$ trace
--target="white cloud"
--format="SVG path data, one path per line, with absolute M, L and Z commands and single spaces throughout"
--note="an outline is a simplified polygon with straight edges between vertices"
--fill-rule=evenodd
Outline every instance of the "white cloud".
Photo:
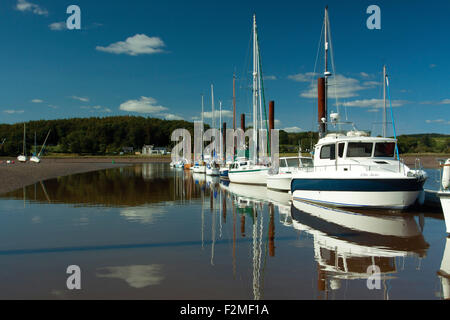
M 161 114 L 162 117 L 164 117 L 164 119 L 169 120 L 183 120 L 184 118 L 180 116 L 173 114 L 167 113 L 169 114 Z
M 277 128 L 281 126 L 281 121 L 277 119 L 275 119 L 274 122 L 275 128 Z
M 110 53 L 119 54 L 125 54 L 129 55 L 134 56 L 142 54 L 152 54 L 156 53 L 163 52 L 162 47 L 166 46 L 164 43 L 159 37 L 149 37 L 144 34 L 137 34 L 132 37 L 127 38 L 125 41 L 121 41 L 113 43 L 106 47 L 98 46 L 97 45 L 96 50 Z
M 91 112 L 104 112 L 108 113 L 112 112 L 112 110 L 106 107 L 100 106 L 101 105 L 98 105 L 94 106 L 82 106 L 79 108 L 89 110 Z
M 288 127 L 281 130 L 283 130 L 287 132 L 293 133 L 294 132 L 299 132 L 303 131 L 303 129 L 299 127 L 295 126 L 293 127 Z
M 360 72 L 360 75 L 365 78 L 368 78 L 369 76 L 370 75 L 365 72 Z
M 134 288 L 143 288 L 148 286 L 157 285 L 163 281 L 165 277 L 161 273 L 163 265 L 153 264 L 149 265 L 139 265 L 119 266 L 111 267 L 99 268 L 97 273 L 97 277 L 104 278 L 114 278 L 123 280 L 130 286 Z
M 427 120 L 424 122 L 429 123 L 433 123 L 446 124 L 450 124 L 450 121 L 449 121 L 442 119 L 437 119 L 433 120 Z
M 43 100 L 39 99 L 34 99 L 30 101 L 33 103 L 40 103 L 45 102 Z
M 335 97 L 340 98 L 348 98 L 358 96 L 357 92 L 363 90 L 371 88 L 366 86 L 361 85 L 360 81 L 356 79 L 343 76 L 338 74 L 328 79 L 328 94 L 331 99 Z M 307 90 L 302 92 L 300 95 L 301 97 L 310 98 L 317 98 L 317 83 L 312 83 Z
M 299 73 L 294 75 L 290 75 L 289 74 L 288 79 L 298 82 L 310 82 L 314 80 L 312 79 L 318 76 L 318 73 L 310 72 L 306 72 L 308 73 Z
M 89 100 L 90 99 L 86 97 L 72 96 L 71 97 L 72 99 L 77 100 L 84 102 L 88 102 Z
M 232 118 L 233 116 L 233 112 L 229 110 L 222 110 L 222 118 Z M 213 113 L 211 112 L 204 112 L 204 117 L 205 119 L 210 118 L 208 119 L 212 118 Z M 220 110 L 215 110 L 214 113 L 216 120 L 218 121 L 220 117 Z
M 66 22 L 62 21 L 60 22 L 55 22 L 49 25 L 49 28 L 54 31 L 61 31 L 66 29 L 67 28 L 66 26 Z
M 375 108 L 380 108 L 384 107 L 384 103 L 383 99 L 364 99 L 360 100 L 348 101 L 341 104 L 346 107 L 353 107 L 370 108 L 374 109 Z M 392 101 L 392 107 L 398 107 L 403 105 L 409 103 L 409 101 L 403 100 L 396 100 Z M 388 100 L 386 106 L 389 107 L 389 103 Z
M 264 76 L 264 80 L 277 80 L 277 77 L 274 75 L 266 75 L 268 76 Z
M 430 64 L 429 66 L 431 69 L 436 67 L 438 65 L 434 64 Z
M 40 6 L 33 3 L 29 2 L 25 0 L 18 0 L 16 6 L 16 10 L 23 11 L 21 12 L 29 11 L 35 14 L 40 15 L 48 15 L 48 11 L 44 8 L 41 8 Z
M 155 105 L 157 104 L 157 100 L 151 97 L 147 97 L 143 96 L 138 100 L 129 100 L 125 102 L 120 105 L 119 109 L 125 111 L 141 113 L 158 114 L 163 112 L 164 111 L 168 110 L 167 108 L 159 105 Z
M 372 87 L 379 86 L 383 83 L 375 81 L 366 81 L 362 83 L 364 84 L 363 85 L 368 87 Z
M 15 110 L 9 109 L 11 110 L 5 110 L 2 112 L 9 114 L 20 114 L 24 113 L 24 110 Z
M 420 102 L 420 104 L 429 105 L 427 104 L 431 105 L 446 104 L 450 104 L 450 99 L 444 99 L 440 101 L 424 101 Z

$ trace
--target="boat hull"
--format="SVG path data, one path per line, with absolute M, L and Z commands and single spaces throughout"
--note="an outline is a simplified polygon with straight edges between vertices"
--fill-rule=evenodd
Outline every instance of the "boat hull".
M 230 170 L 228 175 L 230 182 L 235 183 L 245 184 L 258 185 L 267 185 L 267 176 L 268 168 L 264 168 L 262 169 L 240 170 Z
M 280 191 L 286 191 L 286 192 L 291 190 L 291 183 L 292 175 L 287 173 L 286 174 L 282 174 L 268 175 L 267 178 L 267 188 L 270 189 Z
M 449 233 L 450 233 L 450 191 L 445 192 L 444 190 L 444 192 L 440 192 L 439 191 L 438 196 L 440 199 L 441 204 L 444 216 L 446 227 L 446 232 Z
M 297 178 L 293 177 L 291 184 L 291 190 L 294 200 L 312 202 L 341 207 L 368 207 L 375 208 L 404 209 L 414 204 L 423 188 L 424 181 L 412 178 L 392 178 L 388 179 L 378 178 L 343 179 L 323 178 L 318 179 L 310 178 Z
M 219 169 L 217 168 L 206 168 L 206 175 L 211 176 L 219 176 L 220 174 Z
M 229 169 L 220 169 L 220 179 L 227 180 L 229 180 L 229 175 L 228 177 Z
M 193 171 L 195 173 L 206 173 L 206 166 L 194 166 Z

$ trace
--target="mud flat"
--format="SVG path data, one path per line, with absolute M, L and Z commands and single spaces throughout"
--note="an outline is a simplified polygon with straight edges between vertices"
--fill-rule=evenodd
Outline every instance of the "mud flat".
M 414 169 L 416 159 L 420 159 L 420 162 L 424 168 L 429 169 L 437 169 L 439 168 L 439 164 L 438 159 L 443 159 L 450 158 L 450 154 L 446 154 L 442 155 L 403 155 L 405 156 L 400 155 L 400 159 L 401 158 L 404 160 L 405 164 L 409 166 L 410 168 Z
M 134 163 L 157 162 L 161 162 L 166 160 L 156 158 L 151 161 L 144 161 L 145 159 L 123 158 L 67 158 L 43 159 L 39 164 L 31 162 L 21 163 L 14 160 L 16 163 L 6 164 L 7 158 L 2 158 L 0 165 L 0 194 L 15 190 L 37 182 L 62 176 L 105 169 L 125 166 Z

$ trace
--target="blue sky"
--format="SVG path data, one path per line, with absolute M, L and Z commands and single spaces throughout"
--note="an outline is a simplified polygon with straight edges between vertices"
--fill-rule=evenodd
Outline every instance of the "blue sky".
M 250 123 L 251 97 L 251 16 L 256 12 L 265 81 L 266 99 L 275 101 L 277 128 L 291 130 L 316 130 L 316 101 L 311 81 L 316 82 L 313 72 L 322 27 L 324 6 L 328 4 L 329 10 L 340 112 L 361 129 L 378 130 L 372 123 L 381 121 L 380 101 L 382 97 L 381 74 L 383 64 L 387 64 L 397 132 L 401 134 L 432 132 L 450 134 L 450 38 L 447 33 L 450 1 L 356 1 L 233 1 L 127 1 L 1 0 L 0 5 L 0 123 L 13 123 L 30 120 L 119 115 L 138 115 L 172 119 L 182 118 L 191 121 L 200 116 L 201 94 L 205 94 L 205 112 L 211 109 L 210 84 L 214 84 L 216 109 L 223 101 L 224 117 L 231 114 L 233 71 L 237 76 L 237 114 L 248 113 L 247 123 Z M 66 8 L 74 3 L 81 8 L 81 30 L 68 30 L 64 27 L 67 17 Z M 381 30 L 370 30 L 366 28 L 367 6 L 377 4 L 381 10 Z M 335 98 L 331 87 L 329 109 L 335 110 Z M 316 71 L 323 72 L 322 55 Z

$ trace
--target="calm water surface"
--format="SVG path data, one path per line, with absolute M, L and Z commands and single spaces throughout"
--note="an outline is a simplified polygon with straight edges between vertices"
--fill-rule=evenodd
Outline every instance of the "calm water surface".
M 166 164 L 144 164 L 64 177 L 46 181 L 0 196 L 0 298 L 87 299 L 442 299 L 447 291 L 450 265 L 444 257 L 446 238 L 444 222 L 441 214 L 413 211 L 404 213 L 375 211 L 369 212 L 338 210 L 302 203 L 290 204 L 288 195 L 267 190 L 262 187 L 221 184 L 218 179 L 172 169 Z M 66 286 L 66 267 L 77 264 L 81 269 L 81 290 L 68 290 Z M 377 265 L 381 273 L 380 289 L 369 290 L 367 286 L 367 267 Z M 438 173 L 431 170 L 427 188 L 437 189 Z

